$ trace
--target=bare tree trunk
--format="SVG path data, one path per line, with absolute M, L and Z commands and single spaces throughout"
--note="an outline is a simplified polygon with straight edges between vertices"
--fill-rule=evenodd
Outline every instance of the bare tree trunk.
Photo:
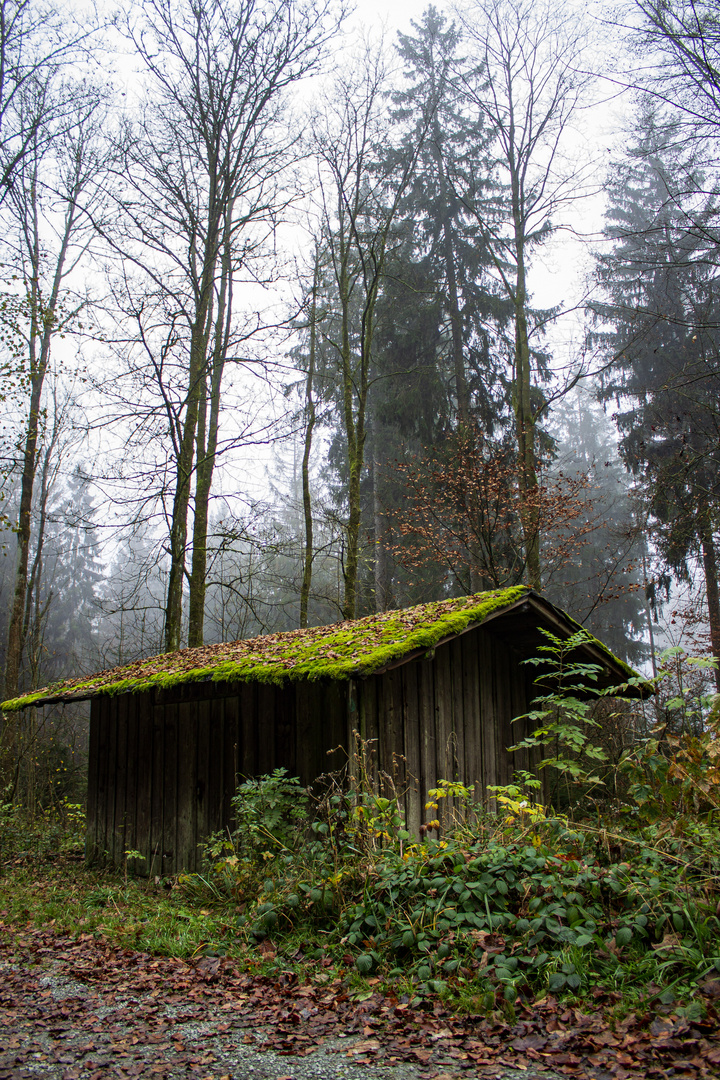
M 357 578 L 359 560 L 359 540 L 361 517 L 360 483 L 364 457 L 365 432 L 364 428 L 367 388 L 361 376 L 359 387 L 355 386 L 352 361 L 353 355 L 350 339 L 350 317 L 351 289 L 347 263 L 349 258 L 348 244 L 342 239 L 342 265 L 339 283 L 339 291 L 342 314 L 341 347 L 343 410 L 349 475 L 348 488 L 348 519 L 346 531 L 347 544 L 343 569 L 344 589 L 342 612 L 344 619 L 355 619 L 356 613 Z M 354 408 L 354 397 L 357 388 L 357 406 Z
M 302 556 L 302 578 L 300 594 L 300 628 L 306 628 L 308 624 L 308 610 L 313 568 L 314 550 L 313 520 L 309 473 L 309 463 L 314 429 L 316 422 L 316 412 L 313 387 L 316 365 L 317 333 L 317 296 L 319 285 L 319 253 L 316 248 L 310 312 L 310 341 L 305 396 L 305 424 L 304 445 L 301 472 L 304 527 L 304 540 Z
M 231 205 L 226 225 L 214 343 L 209 375 L 210 388 L 209 399 L 209 416 L 206 421 L 208 403 L 207 376 L 203 381 L 197 439 L 196 485 L 194 505 L 193 547 L 189 592 L 188 621 L 188 645 L 192 647 L 204 644 L 204 619 L 207 577 L 207 538 L 209 518 L 209 502 L 217 453 L 222 381 L 230 333 L 230 323 L 232 312 L 232 274 L 230 233 L 232 214 Z
M 199 409 L 205 390 L 208 339 L 212 318 L 212 297 L 217 237 L 217 227 L 210 229 L 205 246 L 203 273 L 191 336 L 186 411 L 176 469 L 176 483 L 170 533 L 170 568 L 168 580 L 165 620 L 165 652 L 177 651 L 181 646 L 182 620 L 182 595 L 185 576 L 188 518 Z
M 705 506 L 701 538 L 708 613 L 710 630 L 711 647 L 715 662 L 715 678 L 716 690 L 720 694 L 720 592 L 718 584 L 718 569 L 716 548 L 707 510 Z
M 344 581 L 343 618 L 352 619 L 356 617 L 361 515 L 361 477 L 364 464 L 368 394 L 371 382 L 371 363 L 376 305 L 385 270 L 388 238 L 403 195 L 414 171 L 433 113 L 431 109 L 424 119 L 425 126 L 412 151 L 399 170 L 394 165 L 380 181 L 372 172 L 377 163 L 381 132 L 378 125 L 386 78 L 381 59 L 366 54 L 359 78 L 339 85 L 340 108 L 334 100 L 328 110 L 340 119 L 336 128 L 331 123 L 318 141 L 318 153 L 332 175 L 333 204 L 325 203 L 326 233 L 334 268 L 341 325 L 337 349 L 339 357 L 342 414 L 348 467 L 348 513 L 343 573 Z M 359 317 L 351 328 L 352 316 L 359 311 Z
M 518 223 L 519 215 L 514 212 L 516 223 L 517 274 L 514 300 L 515 304 L 515 376 L 513 388 L 518 452 L 518 478 L 522 504 L 521 510 L 525 552 L 527 584 L 536 589 L 541 588 L 538 486 L 535 441 L 535 418 L 531 402 L 532 383 L 526 309 L 527 301 L 523 227 Z
M 28 244 L 28 255 L 32 271 L 28 301 L 30 310 L 29 351 L 30 402 L 25 433 L 17 531 L 17 557 L 13 598 L 7 634 L 4 692 L 6 699 L 17 696 L 22 655 L 23 625 L 27 594 L 33 494 L 37 465 L 37 450 L 42 393 L 49 362 L 52 340 L 57 329 L 56 314 L 60 291 L 65 273 L 66 258 L 77 220 L 78 209 L 76 203 L 80 188 L 79 170 L 67 199 L 67 206 L 60 246 L 57 256 L 48 301 L 43 303 L 40 286 L 40 274 L 42 254 L 37 189 L 38 168 L 41 162 L 36 162 L 28 193 L 29 201 L 23 208 L 26 215 L 22 228 Z
M 374 539 L 375 562 L 374 567 L 375 591 L 375 612 L 382 612 L 392 608 L 393 601 L 390 583 L 386 535 L 387 529 L 387 521 L 380 497 L 380 477 L 381 467 L 378 459 L 377 446 L 373 448 L 372 470 Z

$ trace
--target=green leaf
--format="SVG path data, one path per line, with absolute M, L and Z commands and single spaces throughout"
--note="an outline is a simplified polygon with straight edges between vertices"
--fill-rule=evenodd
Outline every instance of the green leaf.
M 355 965 L 358 971 L 362 975 L 366 975 L 372 972 L 374 964 L 373 957 L 369 954 L 362 954 L 356 958 Z

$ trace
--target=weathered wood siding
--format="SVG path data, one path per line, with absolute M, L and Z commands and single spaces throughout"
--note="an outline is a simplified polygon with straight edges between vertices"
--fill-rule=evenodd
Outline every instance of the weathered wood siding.
M 346 741 L 347 684 L 277 687 L 265 685 L 194 684 L 173 690 L 95 698 L 92 703 L 89 759 L 87 856 L 89 861 L 107 861 L 123 866 L 128 851 L 139 851 L 142 858 L 129 858 L 128 867 L 138 873 L 166 875 L 200 868 L 199 845 L 204 838 L 231 823 L 231 799 L 239 777 L 257 776 L 282 766 L 308 784 L 322 773 L 343 766 L 347 755 L 327 752 Z
M 359 725 L 357 729 L 363 740 L 376 741 L 381 770 L 392 777 L 397 791 L 403 794 L 409 831 L 417 836 L 421 824 L 435 817 L 434 812 L 424 810 L 428 792 L 442 780 L 458 780 L 475 789 L 475 799 L 484 800 L 488 785 L 508 784 L 517 769 L 530 769 L 529 751 L 508 752 L 508 748 L 522 739 L 528 730 L 526 724 L 512 722 L 528 708 L 528 674 L 519 657 L 508 646 L 480 627 L 437 647 L 427 658 L 412 661 L 357 683 Z
M 509 754 L 507 749 L 525 734 L 511 720 L 527 709 L 527 674 L 511 647 L 479 627 L 437 647 L 432 656 L 403 663 L 377 675 L 348 682 L 296 683 L 280 688 L 261 684 L 190 684 L 173 690 L 95 698 L 92 703 L 89 761 L 87 856 L 92 861 L 106 859 L 121 866 L 130 850 L 142 854 L 128 863 L 135 872 L 166 875 L 199 868 L 199 844 L 210 834 L 231 824 L 231 799 L 238 777 L 260 775 L 282 766 L 307 785 L 323 774 L 343 767 L 354 752 L 355 732 L 374 749 L 373 781 L 381 791 L 392 787 L 403 792 L 409 830 L 416 835 L 421 824 L 433 816 L 424 810 L 427 793 L 440 779 L 459 780 L 475 788 L 476 798 L 483 798 L 488 784 L 508 784 L 515 769 L 529 767 L 528 754 Z

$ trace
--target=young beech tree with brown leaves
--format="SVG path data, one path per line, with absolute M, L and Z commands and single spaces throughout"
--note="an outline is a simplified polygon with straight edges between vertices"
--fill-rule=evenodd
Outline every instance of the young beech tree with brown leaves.
M 406 496 L 402 509 L 393 515 L 394 530 L 403 540 L 394 544 L 393 555 L 405 568 L 418 570 L 434 566 L 442 568 L 454 591 L 469 593 L 478 581 L 482 588 L 503 587 L 526 581 L 528 550 L 527 518 L 528 492 L 521 489 L 514 444 L 490 442 L 479 430 L 460 430 L 452 434 L 443 445 L 427 451 L 425 458 L 395 465 L 398 473 L 405 481 Z M 539 546 L 540 537 L 551 532 L 557 535 L 557 542 L 547 558 L 547 573 L 555 571 L 573 557 L 594 527 L 589 511 L 588 482 L 585 474 L 552 476 L 539 465 L 538 482 L 532 492 L 532 515 L 538 535 L 529 538 Z

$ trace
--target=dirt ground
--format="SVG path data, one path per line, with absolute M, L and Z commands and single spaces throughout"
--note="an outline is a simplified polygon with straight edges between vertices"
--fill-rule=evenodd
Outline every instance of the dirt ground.
M 437 1004 L 425 1010 L 373 991 L 353 998 L 339 980 L 319 975 L 303 986 L 292 972 L 272 979 L 240 973 L 228 961 L 213 956 L 189 962 L 115 948 L 87 934 L 72 940 L 48 929 L 22 929 L 0 922 L 0 1080 L 97 1080 L 140 1077 L 207 1080 L 362 1080 L 377 1075 L 390 1080 L 457 1080 L 461 1077 L 506 1080 L 557 1080 L 565 1075 L 596 1080 L 720 1076 L 720 1042 L 713 1021 L 679 1030 L 677 1021 L 656 1017 L 646 1029 L 635 1015 L 611 1031 L 600 1014 L 566 1010 L 550 999 L 546 1007 L 520 1008 L 514 1023 L 494 1017 L 456 1017 Z

